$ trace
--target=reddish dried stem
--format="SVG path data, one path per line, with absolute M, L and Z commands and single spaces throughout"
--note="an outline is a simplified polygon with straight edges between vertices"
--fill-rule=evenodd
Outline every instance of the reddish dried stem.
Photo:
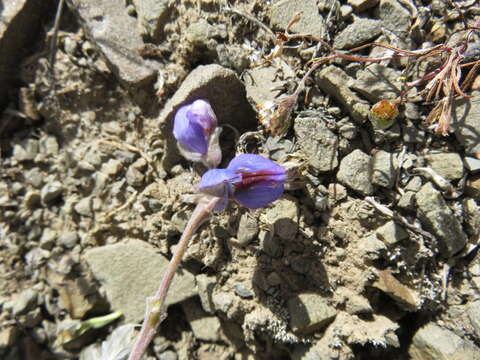
M 200 199 L 188 222 L 177 246 L 174 254 L 168 265 L 156 294 L 151 298 L 147 299 L 147 304 L 146 315 L 140 332 L 135 342 L 133 349 L 129 356 L 128 360 L 140 360 L 156 333 L 157 328 L 166 315 L 165 302 L 168 291 L 177 269 L 181 261 L 191 239 L 199 227 L 208 217 L 220 199 L 216 197 L 205 197 Z

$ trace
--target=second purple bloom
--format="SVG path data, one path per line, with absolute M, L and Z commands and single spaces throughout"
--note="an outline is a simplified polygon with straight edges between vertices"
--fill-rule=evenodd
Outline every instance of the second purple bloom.
M 200 161 L 210 168 L 218 165 L 221 160 L 221 151 L 219 145 L 219 137 L 221 130 L 218 126 L 216 116 L 209 102 L 205 100 L 199 99 L 190 104 L 180 107 L 176 113 L 174 119 L 173 134 L 177 141 L 180 151 L 185 158 L 192 161 Z

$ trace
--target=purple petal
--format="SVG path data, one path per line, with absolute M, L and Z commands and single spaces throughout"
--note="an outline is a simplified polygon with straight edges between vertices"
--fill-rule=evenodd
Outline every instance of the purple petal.
M 201 179 L 199 186 L 199 190 L 207 194 L 214 196 L 220 197 L 221 199 L 214 209 L 216 211 L 223 210 L 227 205 L 229 198 L 233 192 L 233 182 L 241 180 L 241 176 L 227 169 L 211 169 L 204 174 Z
M 217 126 L 217 121 L 216 116 L 210 104 L 207 100 L 201 99 L 194 101 L 191 105 L 188 116 L 193 119 L 202 126 L 206 133 L 210 134 L 213 129 Z
M 192 152 L 203 154 L 207 153 L 208 145 L 208 139 L 201 124 L 196 121 L 194 116 L 187 116 L 192 105 L 184 105 L 175 113 L 173 132 L 174 136 L 182 147 Z
M 251 154 L 241 154 L 232 159 L 228 166 L 228 169 L 242 172 L 249 171 L 253 171 L 268 170 L 272 175 L 276 174 L 285 176 L 285 169 L 281 166 L 270 160 L 259 155 Z
M 252 209 L 256 209 L 267 205 L 276 200 L 283 194 L 284 190 L 284 182 L 274 181 L 267 181 L 269 180 L 259 182 L 250 187 L 241 189 L 235 190 L 234 195 L 235 200 L 245 207 Z
M 249 208 L 254 209 L 265 206 L 277 199 L 283 194 L 284 188 L 284 183 L 286 178 L 285 169 L 272 161 L 261 156 L 252 154 L 243 154 L 234 158 L 229 164 L 228 169 L 242 176 L 241 181 L 234 181 L 234 198 L 241 204 Z
M 199 186 L 199 190 L 210 195 L 221 197 L 225 195 L 225 191 L 229 196 L 233 191 L 233 183 L 241 180 L 241 176 L 227 169 L 212 169 L 203 174 Z

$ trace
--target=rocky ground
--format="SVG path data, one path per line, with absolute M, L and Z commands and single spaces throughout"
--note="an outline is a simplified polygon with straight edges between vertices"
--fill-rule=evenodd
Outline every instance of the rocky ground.
M 412 50 L 441 44 L 480 15 L 477 1 L 455 1 L 463 17 L 447 1 L 393 0 L 291 0 L 269 1 L 67 0 L 55 35 L 57 1 L 9 0 L 0 3 L 0 162 L 0 358 L 5 359 L 121 359 L 144 315 L 145 297 L 152 295 L 193 208 L 183 197 L 194 192 L 203 169 L 182 159 L 171 136 L 172 116 L 180 105 L 201 97 L 209 100 L 225 128 L 221 139 L 225 164 L 238 152 L 256 152 L 279 162 L 296 160 L 301 165 L 301 177 L 280 199 L 265 209 L 250 211 L 233 204 L 205 224 L 190 247 L 169 296 L 168 316 L 150 349 L 149 359 L 297 359 L 480 359 L 480 256 L 478 252 L 480 221 L 480 91 L 478 80 L 469 91 L 471 99 L 455 99 L 450 136 L 436 135 L 435 125 L 423 125 L 433 104 L 420 101 L 402 103 L 397 121 L 388 130 L 380 130 L 367 120 L 371 104 L 398 96 L 411 62 L 404 58 L 370 64 L 337 58 L 319 67 L 307 81 L 285 136 L 271 137 L 258 126 L 257 107 L 293 92 L 313 58 L 328 55 L 318 38 L 343 51 L 374 41 Z M 276 46 L 274 31 L 287 35 L 310 34 Z M 365 56 L 383 56 L 387 50 L 377 47 L 356 52 Z M 473 36 L 469 60 L 478 60 L 478 33 Z M 439 64 L 422 62 L 418 76 Z M 295 12 L 301 12 L 300 19 L 285 32 Z

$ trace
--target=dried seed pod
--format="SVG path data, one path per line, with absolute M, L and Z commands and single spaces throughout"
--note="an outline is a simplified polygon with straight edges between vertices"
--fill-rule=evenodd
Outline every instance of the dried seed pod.
M 269 101 L 262 105 L 262 104 L 257 105 L 258 115 L 260 123 L 271 136 L 282 136 L 286 134 L 290 128 L 292 122 L 290 118 L 298 99 L 298 93 L 293 94 L 282 98 L 274 102 L 273 101 Z
M 369 117 L 371 122 L 377 127 L 381 129 L 386 129 L 393 125 L 398 114 L 398 110 L 397 105 L 394 101 L 390 100 L 381 100 L 372 106 L 369 113 Z

